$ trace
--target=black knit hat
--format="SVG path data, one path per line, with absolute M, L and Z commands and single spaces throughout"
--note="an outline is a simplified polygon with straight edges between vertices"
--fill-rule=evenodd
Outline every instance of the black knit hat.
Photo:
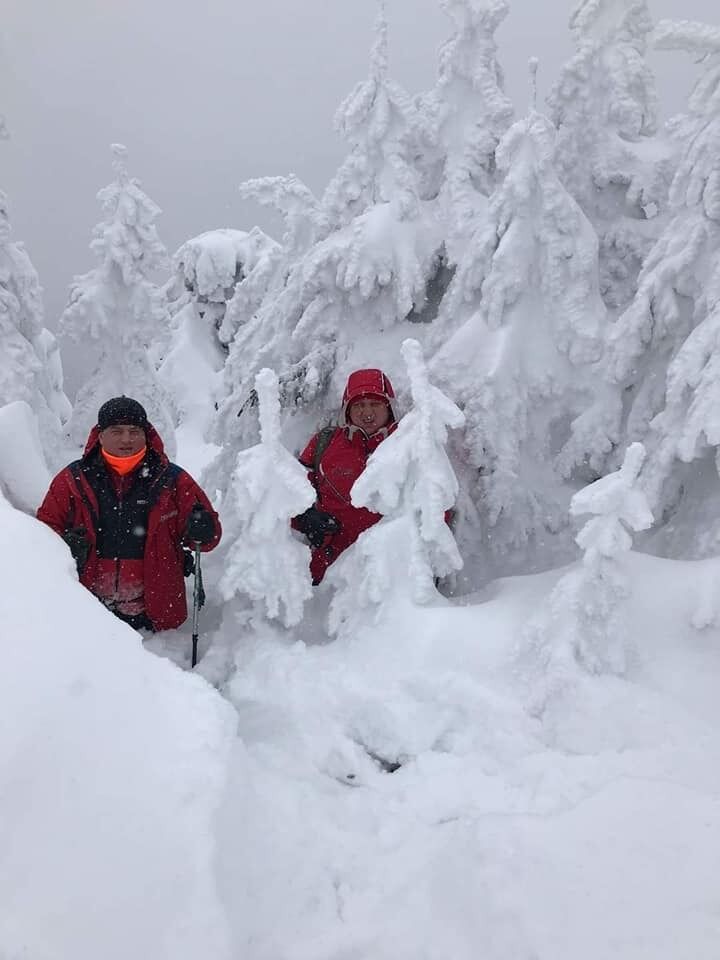
M 98 414 L 98 428 L 103 430 L 112 425 L 127 424 L 138 426 L 146 430 L 148 423 L 146 411 L 138 401 L 125 396 L 121 396 L 106 401 L 100 408 Z

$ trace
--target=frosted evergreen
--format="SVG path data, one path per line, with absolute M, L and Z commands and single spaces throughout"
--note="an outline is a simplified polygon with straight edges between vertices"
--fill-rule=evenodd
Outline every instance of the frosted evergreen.
M 70 417 L 71 408 L 63 389 L 63 372 L 56 338 L 43 325 L 42 291 L 37 273 L 23 244 L 12 240 L 7 196 L 0 190 L 0 406 L 17 401 L 27 402 L 37 419 L 40 438 L 46 458 L 54 466 L 60 453 L 63 426 Z
M 166 340 L 169 322 L 168 311 L 163 295 L 154 278 L 168 267 L 167 253 L 158 236 L 155 222 L 161 210 L 141 189 L 138 181 L 128 175 L 125 147 L 116 143 L 112 148 L 115 180 L 97 194 L 104 217 L 94 230 L 90 247 L 98 262 L 95 268 L 74 280 L 69 292 L 69 302 L 60 320 L 61 337 L 83 343 L 84 350 L 94 351 L 97 360 L 77 396 L 70 427 L 73 442 L 78 445 L 84 443 L 89 430 L 95 423 L 99 406 L 110 397 L 123 394 L 134 397 L 144 405 L 152 422 L 161 434 L 171 454 L 174 450 L 174 430 L 169 398 L 158 380 L 150 352 L 156 340 Z

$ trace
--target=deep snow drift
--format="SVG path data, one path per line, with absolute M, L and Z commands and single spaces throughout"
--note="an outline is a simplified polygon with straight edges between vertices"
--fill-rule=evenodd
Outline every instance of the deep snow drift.
M 628 679 L 576 675 L 535 717 L 526 709 L 544 678 L 534 668 L 522 631 L 557 581 L 557 573 L 504 581 L 464 605 L 399 610 L 397 616 L 330 645 L 303 644 L 289 636 L 260 636 L 242 642 L 228 696 L 239 710 L 241 735 L 251 759 L 251 779 L 238 785 L 235 805 L 227 811 L 221 884 L 239 956 L 258 958 L 311 958 L 557 960 L 716 958 L 720 932 L 715 873 L 720 845 L 720 713 L 716 693 L 720 635 L 715 625 L 697 632 L 689 623 L 720 570 L 716 563 L 681 564 L 633 555 L 629 628 L 636 644 Z M 383 760 L 402 763 L 395 773 L 384 772 Z
M 317 590 L 296 630 L 227 622 L 212 636 L 204 670 L 212 674 L 213 650 L 234 650 L 235 669 L 223 690 L 235 711 L 207 684 L 143 650 L 139 636 L 115 620 L 76 583 L 66 548 L 52 533 L 1 502 L 3 651 L 2 700 L 7 720 L 0 734 L 2 865 L 0 872 L 0 943 L 2 956 L 52 960 L 142 957 L 265 960 L 567 960 L 716 959 L 720 928 L 716 875 L 720 840 L 720 707 L 716 692 L 720 661 L 720 561 L 676 562 L 630 554 L 629 671 L 625 679 L 574 673 L 538 708 L 536 694 L 546 680 L 527 631 L 563 571 L 496 582 L 484 594 L 427 607 L 399 604 L 353 634 L 328 642 L 324 624 L 330 585 Z M 189 640 L 187 629 L 153 639 L 153 648 L 170 653 Z
M 236 720 L 230 707 L 204 682 L 143 651 L 139 635 L 115 619 L 77 582 L 68 549 L 48 528 L 16 511 L 0 496 L 0 615 L 3 661 L 0 695 L 4 717 L 0 737 L 0 954 L 6 960 L 167 958 L 228 957 L 227 924 L 215 893 L 216 811 L 222 798 Z

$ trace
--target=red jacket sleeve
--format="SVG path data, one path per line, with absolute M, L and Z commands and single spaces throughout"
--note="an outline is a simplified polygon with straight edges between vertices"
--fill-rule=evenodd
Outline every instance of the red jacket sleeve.
M 301 464 L 312 471 L 314 468 L 314 460 L 315 450 L 318 440 L 318 434 L 315 434 L 310 440 L 303 451 L 298 458 Z
M 215 529 L 215 535 L 211 541 L 201 546 L 202 552 L 207 552 L 215 548 L 221 540 L 222 532 L 221 524 L 218 515 L 204 491 L 186 471 L 181 470 L 176 482 L 176 488 L 178 507 L 178 529 L 182 531 L 186 529 L 190 514 L 195 504 L 199 502 L 213 517 Z M 187 546 L 191 545 L 187 540 Z
M 67 473 L 64 469 L 54 478 L 46 495 L 36 514 L 37 519 L 46 524 L 57 533 L 61 535 L 71 526 L 74 513 L 74 507 L 72 494 L 69 483 Z

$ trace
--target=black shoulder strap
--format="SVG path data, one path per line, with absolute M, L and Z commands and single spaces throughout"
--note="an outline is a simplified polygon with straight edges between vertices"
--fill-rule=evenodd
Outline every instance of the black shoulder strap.
M 89 512 L 92 520 L 93 527 L 97 529 L 98 521 L 97 513 L 85 490 L 81 479 L 83 462 L 82 460 L 77 460 L 68 465 L 68 469 L 72 475 L 78 494 Z
M 313 455 L 313 470 L 317 472 L 323 455 L 327 449 L 336 431 L 337 427 L 330 425 L 320 430 L 317 435 L 317 439 Z
M 174 488 L 182 468 L 170 461 L 160 473 L 150 488 L 148 496 L 148 505 L 151 509 L 158 499 L 163 488 Z M 86 493 L 81 480 L 81 476 L 83 472 L 83 460 L 78 460 L 68 465 L 79 495 L 89 512 L 92 520 L 93 526 L 97 528 L 98 520 L 97 513 Z

